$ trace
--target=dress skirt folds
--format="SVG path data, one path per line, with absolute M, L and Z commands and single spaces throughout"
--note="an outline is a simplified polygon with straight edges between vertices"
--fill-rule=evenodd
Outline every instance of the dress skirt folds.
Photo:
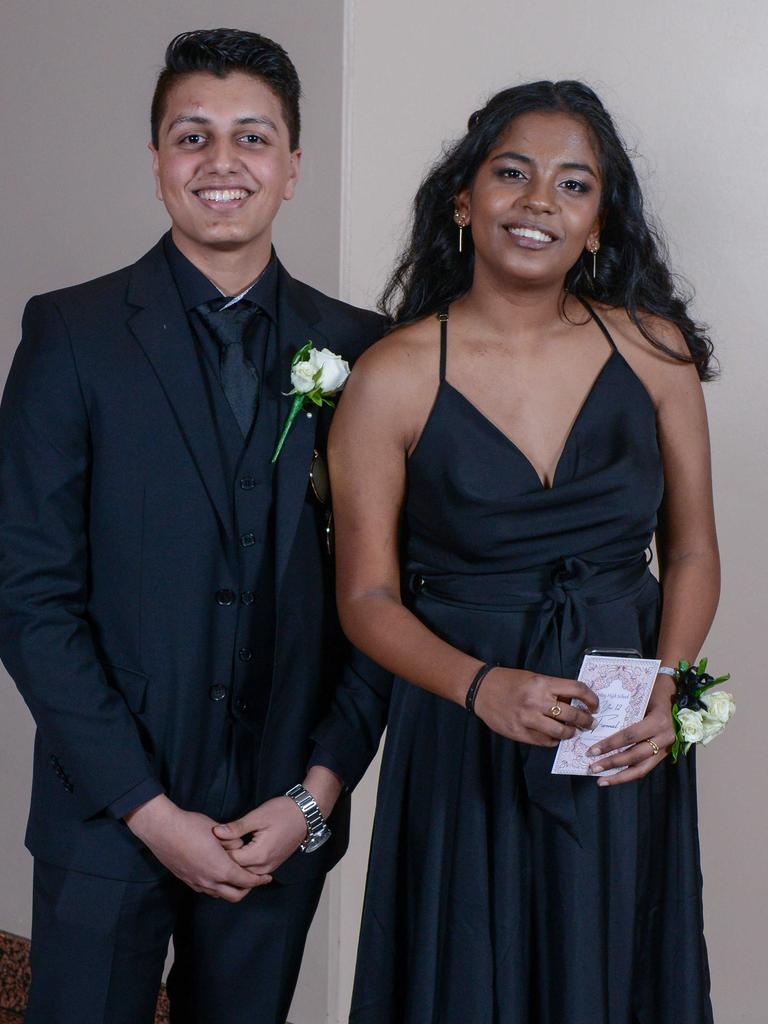
M 505 740 L 458 706 L 399 679 L 395 682 L 381 774 L 350 1022 L 354 1024 L 710 1024 L 709 975 L 703 934 L 694 759 L 664 760 L 642 781 L 600 789 L 594 779 L 550 775 L 554 751 Z M 406 514 L 406 597 L 413 612 L 439 636 L 486 662 L 574 678 L 586 648 L 633 648 L 654 657 L 661 609 L 661 590 L 646 561 L 664 487 L 653 403 L 633 371 L 614 346 L 568 436 L 551 488 L 545 488 L 526 456 L 445 378 L 445 347 L 437 400 L 409 466 Z

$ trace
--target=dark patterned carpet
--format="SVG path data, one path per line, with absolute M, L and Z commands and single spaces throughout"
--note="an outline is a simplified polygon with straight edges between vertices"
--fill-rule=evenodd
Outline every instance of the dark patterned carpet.
M 29 958 L 29 940 L 0 931 L 0 1024 L 17 1024 L 22 1021 L 30 979 Z M 155 1024 L 168 1024 L 168 1005 L 164 987 L 159 996 Z

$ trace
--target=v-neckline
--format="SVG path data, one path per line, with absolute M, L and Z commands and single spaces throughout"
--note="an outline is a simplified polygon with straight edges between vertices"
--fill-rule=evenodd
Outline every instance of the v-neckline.
M 552 491 L 557 483 L 558 473 L 577 427 L 591 401 L 592 397 L 610 365 L 618 354 L 618 350 L 614 347 L 596 375 L 580 406 L 572 422 L 559 453 L 552 476 L 551 482 L 547 484 L 527 454 L 517 443 L 462 392 L 461 392 L 444 377 L 441 383 L 446 386 L 455 394 L 483 421 L 511 447 L 528 467 L 536 479 L 541 491 Z

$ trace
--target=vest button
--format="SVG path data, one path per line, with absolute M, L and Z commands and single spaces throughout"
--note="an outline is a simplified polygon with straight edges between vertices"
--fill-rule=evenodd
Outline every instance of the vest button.
M 210 687 L 209 692 L 209 698 L 215 702 L 220 702 L 226 697 L 227 689 L 224 685 L 218 684 Z
M 244 490 L 249 490 L 253 489 L 256 485 L 256 480 L 251 477 L 245 477 L 240 479 L 239 484 L 240 488 Z
M 234 702 L 234 707 L 236 711 L 241 712 L 245 712 L 247 709 L 247 703 L 238 697 Z
M 236 598 L 235 593 L 229 589 L 221 589 L 216 592 L 215 597 L 216 603 L 220 606 L 229 606 L 233 604 Z
M 256 543 L 256 537 L 253 532 L 249 532 L 244 534 L 240 538 L 240 542 L 243 547 L 247 547 L 252 546 Z
M 254 600 L 254 596 L 253 592 L 249 591 L 243 591 L 241 594 L 241 602 L 245 605 L 249 605 L 253 604 Z
M 238 655 L 239 659 L 244 662 L 248 662 L 252 660 L 253 654 L 252 649 L 244 647 L 239 649 Z

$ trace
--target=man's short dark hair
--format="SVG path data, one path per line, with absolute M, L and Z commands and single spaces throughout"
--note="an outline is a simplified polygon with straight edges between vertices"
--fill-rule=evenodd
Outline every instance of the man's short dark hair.
M 151 134 L 153 145 L 158 146 L 160 124 L 165 112 L 168 92 L 178 80 L 192 73 L 205 72 L 224 78 L 234 72 L 242 72 L 262 80 L 278 97 L 289 133 L 290 150 L 298 149 L 300 132 L 300 103 L 301 88 L 297 71 L 287 53 L 281 46 L 265 36 L 241 30 L 219 28 L 184 32 L 178 35 L 170 42 L 165 55 L 165 65 L 158 78 L 151 105 Z

